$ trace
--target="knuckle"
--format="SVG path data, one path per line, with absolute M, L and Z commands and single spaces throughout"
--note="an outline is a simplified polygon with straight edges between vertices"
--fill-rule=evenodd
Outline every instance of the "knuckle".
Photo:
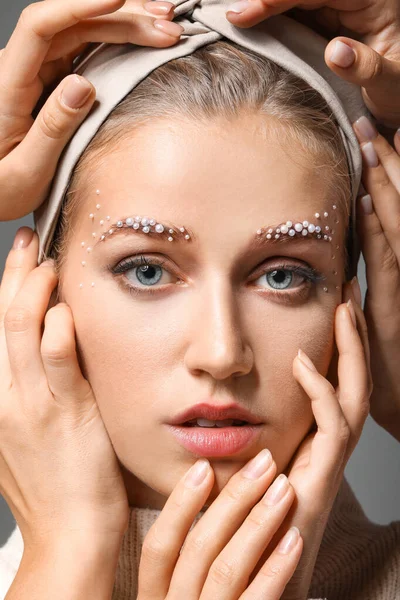
M 243 495 L 241 491 L 237 488 L 232 479 L 224 489 L 223 492 L 223 500 L 233 504 L 236 504 L 241 501 Z
M 25 28 L 29 29 L 34 30 L 37 24 L 38 7 L 43 3 L 41 2 L 34 2 L 27 5 L 22 11 L 20 15 L 19 22 Z
M 372 81 L 378 79 L 382 76 L 383 70 L 383 63 L 379 55 L 372 51 L 367 61 L 366 68 L 366 73 L 368 74 L 368 78 Z
M 185 542 L 185 551 L 192 555 L 197 555 L 203 552 L 207 544 L 207 536 L 189 534 Z
M 338 429 L 337 435 L 337 439 L 340 445 L 342 445 L 346 446 L 350 438 L 351 432 L 350 428 L 347 422 L 346 421 L 342 421 Z
M 268 521 L 267 511 L 265 509 L 265 505 L 262 506 L 258 504 L 252 510 L 248 515 L 246 520 L 252 529 L 256 531 L 263 529 L 265 525 Z
M 12 305 L 7 311 L 5 315 L 4 322 L 5 327 L 8 331 L 15 332 L 22 332 L 28 330 L 31 326 L 34 319 L 34 316 L 32 312 L 29 308 L 22 306 L 17 306 Z
M 61 107 L 59 112 L 53 108 L 49 108 L 40 112 L 38 118 L 37 118 L 39 126 L 46 137 L 57 140 L 61 139 L 65 134 L 65 126 L 60 117 Z
M 214 582 L 221 585 L 226 586 L 231 586 L 235 580 L 235 573 L 237 570 L 234 564 L 220 556 L 211 566 L 209 573 L 210 579 Z
M 156 567 L 163 565 L 168 554 L 168 548 L 166 548 L 165 544 L 159 541 L 153 530 L 150 530 L 148 534 L 144 540 L 142 548 L 142 553 L 143 560 L 151 566 L 152 564 Z
M 283 566 L 277 563 L 271 563 L 267 561 L 260 571 L 259 574 L 263 577 L 267 578 L 269 580 L 275 580 L 279 578 L 281 578 L 283 570 Z

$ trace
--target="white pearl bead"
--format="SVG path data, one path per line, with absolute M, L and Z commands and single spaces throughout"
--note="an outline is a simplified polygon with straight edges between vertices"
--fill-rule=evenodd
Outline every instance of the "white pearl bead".
M 295 230 L 294 229 L 290 229 L 289 231 L 289 235 L 292 236 L 296 235 L 295 234 Z
M 286 225 L 282 225 L 281 227 L 281 231 L 284 235 L 285 234 L 288 232 L 288 226 Z
M 149 223 L 150 223 L 151 226 L 154 226 L 156 222 L 154 219 L 150 219 Z
M 91 287 L 94 287 L 95 283 L 93 281 L 91 284 Z
M 280 238 L 280 235 L 279 234 L 275 234 L 275 238 L 278 239 Z
M 173 241 L 173 237 L 168 237 L 168 241 Z
M 94 231 L 92 234 L 93 239 L 94 238 L 96 237 L 96 233 Z
M 188 239 L 186 240 L 190 239 L 190 235 L 188 234 L 186 234 L 185 237 L 185 239 Z
M 121 221 L 117 221 L 117 227 L 120 228 L 123 226 L 123 222 Z
M 173 234 L 174 233 L 173 229 L 169 229 L 169 233 Z
M 85 246 L 85 242 L 83 240 L 81 243 L 82 248 L 83 247 Z
M 133 224 L 133 219 L 130 217 L 126 219 L 126 223 L 129 227 L 130 226 Z
M 156 232 L 161 233 L 164 231 L 164 226 L 161 224 L 156 224 L 155 228 Z
M 309 224 L 308 226 L 308 230 L 311 234 L 312 233 L 314 232 L 316 228 L 314 224 Z
M 146 226 L 142 228 L 142 231 L 146 233 L 149 233 L 150 232 L 150 228 L 147 226 Z
M 306 229 L 303 229 L 302 234 L 304 236 L 306 236 L 308 233 L 308 229 L 304 228 Z
M 270 233 L 269 232 L 266 236 L 267 239 L 271 239 L 271 237 L 272 237 Z
M 256 235 L 261 235 L 262 231 L 261 229 L 258 229 L 256 233 L 258 234 Z
M 97 204 L 96 207 L 97 210 L 100 209 L 100 204 Z
M 302 231 L 303 227 L 302 223 L 297 223 L 294 225 L 294 229 L 298 232 Z
M 104 220 L 100 220 L 100 225 L 103 225 L 104 224 Z
M 315 212 L 315 217 L 318 218 L 320 218 L 320 214 L 317 212 L 316 214 Z
M 182 234 L 185 230 L 185 228 L 184 227 L 180 227 L 179 229 L 181 233 L 182 231 Z
M 135 222 L 133 225 L 133 229 L 137 230 L 138 228 L 139 230 L 140 224 L 137 222 Z
M 147 217 L 143 217 L 141 220 L 141 225 L 143 226 L 147 226 L 149 223 L 149 219 Z
M 80 283 L 79 286 L 81 288 L 83 288 L 83 283 Z
M 89 218 L 93 219 L 94 218 L 94 214 L 92 213 L 90 213 Z
M 81 265 L 82 263 L 82 266 L 85 266 L 86 265 L 86 261 L 82 261 Z
M 135 220 L 136 222 L 140 222 L 141 221 L 141 217 L 139 216 L 135 216 Z
M 110 216 L 106 216 L 106 220 L 110 220 Z
M 320 226 L 316 226 L 315 230 L 318 234 L 321 230 L 321 227 Z
M 281 231 L 281 229 L 280 228 L 276 228 L 276 233 L 280 233 Z
M 103 234 L 100 239 L 101 241 L 105 239 L 105 237 Z
M 324 217 L 328 217 L 328 212 L 324 212 Z
M 90 247 L 88 247 L 87 250 L 87 252 L 91 252 L 92 248 Z
M 293 224 L 292 221 L 291 222 L 290 220 L 286 222 L 286 224 L 288 228 L 292 227 Z
M 99 195 L 100 194 L 100 190 L 98 188 L 96 191 L 96 195 Z
M 306 221 L 303 221 L 303 227 L 307 228 L 309 224 L 308 221 L 304 220 Z

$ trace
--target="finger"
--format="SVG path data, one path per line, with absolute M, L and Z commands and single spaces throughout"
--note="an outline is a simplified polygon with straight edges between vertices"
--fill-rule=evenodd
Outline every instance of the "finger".
M 32 195 L 30 209 L 32 211 L 39 207 L 42 201 L 42 191 L 51 183 L 59 158 L 67 143 L 88 114 L 95 100 L 95 90 L 91 83 L 79 75 L 70 75 L 56 88 L 40 111 L 32 126 L 25 137 L 12 153 L 7 155 L 0 163 L 0 183 L 5 185 L 11 173 L 19 174 L 17 181 L 29 181 Z M 14 190 L 10 187 L 10 192 L 14 192 L 12 199 L 13 216 L 9 218 L 16 218 L 21 214 L 25 214 L 24 207 L 26 200 L 17 183 Z
M 347 37 L 336 37 L 326 47 L 324 56 L 327 66 L 335 73 L 343 79 L 364 88 L 363 93 L 364 100 L 368 108 L 375 117 L 390 127 L 397 127 L 400 122 L 400 104 L 397 100 L 400 96 L 400 62 L 393 60 L 389 60 L 365 44 Z M 382 99 L 396 98 L 396 101 L 382 109 Z
M 383 231 L 395 255 L 400 259 L 400 239 L 398 233 L 398 224 L 400 220 L 400 156 L 384 137 L 377 132 L 370 120 L 365 117 L 361 117 L 353 124 L 353 128 L 361 145 L 363 156 L 363 184 L 372 199 L 376 214 L 382 226 Z
M 300 560 L 303 551 L 304 543 L 297 527 L 292 527 L 285 535 L 271 555 L 262 567 L 244 593 L 240 596 L 240 600 L 250 600 L 268 598 L 281 599 L 288 582 L 292 579 Z
M 253 0 L 249 2 L 239 0 L 227 7 L 226 14 L 226 18 L 233 24 L 238 27 L 247 28 L 251 27 L 261 22 L 270 17 L 287 11 L 296 5 L 296 1 L 292 0 L 272 0 L 267 3 L 262 0 Z
M 316 481 L 324 480 L 330 474 L 335 475 L 345 452 L 347 443 L 345 436 L 347 424 L 335 390 L 329 381 L 317 371 L 312 361 L 302 350 L 293 361 L 293 375 L 303 388 L 311 400 L 311 406 L 317 426 L 317 431 L 313 440 L 310 458 L 311 473 L 313 473 Z
M 399 260 L 390 244 L 379 219 L 374 209 L 374 201 L 369 193 L 357 199 L 358 214 L 357 221 L 357 230 L 362 252 L 366 266 L 366 274 L 369 302 L 378 307 L 383 319 L 393 318 L 393 306 L 399 306 L 400 275 Z
M 168 47 L 178 40 L 184 29 L 179 23 L 171 23 L 173 16 L 173 7 L 171 3 L 170 10 L 161 20 L 170 22 L 170 33 L 166 33 L 154 27 L 154 20 L 158 17 L 143 14 L 133 14 L 121 11 L 104 17 L 83 21 L 73 27 L 66 29 L 55 37 L 45 61 L 53 61 L 82 47 L 83 43 L 91 42 L 114 43 L 122 44 L 129 43 L 143 46 L 160 47 Z
M 239 597 L 246 589 L 248 581 L 259 559 L 282 523 L 295 498 L 295 493 L 286 476 L 282 474 L 275 480 L 261 500 L 251 511 L 243 523 L 210 566 L 201 594 L 204 598 L 217 598 L 221 600 L 229 600 Z M 259 589 L 270 598 L 279 598 L 288 581 L 287 577 L 293 566 L 297 562 L 300 555 L 296 553 L 289 562 L 281 554 L 279 564 L 281 569 L 274 574 L 270 579 L 259 577 L 257 584 Z M 266 575 L 272 564 L 267 561 L 264 565 L 262 570 Z M 175 588 L 172 584 L 171 588 L 175 593 Z M 193 599 L 198 598 L 198 595 L 193 595 Z M 259 587 L 262 581 L 264 587 Z
M 346 282 L 344 286 L 343 295 L 343 302 L 347 302 L 350 298 L 353 302 L 353 307 L 356 315 L 357 329 L 363 346 L 369 377 L 369 388 L 368 396 L 372 391 L 372 381 L 370 359 L 370 349 L 368 331 L 367 325 L 363 309 L 359 300 L 361 296 L 361 292 L 356 275 L 351 282 Z
M 63 30 L 76 24 L 81 20 L 114 12 L 123 6 L 125 0 L 73 0 L 65 0 L 57 2 L 49 2 L 45 1 L 29 4 L 23 11 L 16 27 L 1 57 L 0 68 L 0 77 L 2 84 L 0 94 L 3 110 L 12 114 L 15 109 L 14 103 L 23 103 L 29 115 L 33 110 L 39 97 L 33 98 L 29 106 L 25 101 L 26 89 L 30 87 L 36 78 L 47 54 L 53 37 Z M 9 90 L 17 90 L 16 94 L 9 94 Z
M 17 293 L 14 300 L 5 315 L 4 324 L 10 367 L 13 381 L 18 388 L 27 392 L 26 397 L 30 397 L 30 393 L 33 387 L 37 387 L 38 383 L 45 375 L 40 350 L 42 331 L 42 325 L 53 290 L 57 282 L 57 278 L 53 266 L 49 266 L 45 262 L 28 274 L 21 288 Z
M 202 592 L 203 586 L 215 560 L 241 525 L 255 504 L 270 486 L 276 474 L 276 465 L 268 451 L 261 452 L 253 459 L 252 465 L 256 464 L 259 458 L 263 459 L 259 470 L 252 474 L 248 472 L 245 465 L 241 470 L 234 474 L 216 499 L 209 507 L 201 520 L 188 535 L 180 557 L 174 571 L 169 589 L 173 591 L 173 597 L 180 598 L 184 597 L 188 600 L 198 600 Z M 190 593 L 188 590 L 187 573 L 191 572 L 191 580 Z M 218 536 L 214 536 L 215 524 L 219 524 Z M 224 592 L 218 589 L 218 594 L 212 594 L 207 597 L 217 597 Z M 199 553 L 201 547 L 201 560 L 198 559 Z
M 44 369 L 47 379 L 48 387 L 58 402 L 68 402 L 74 407 L 78 396 L 80 399 L 79 408 L 82 409 L 82 401 L 86 400 L 92 405 L 92 391 L 89 382 L 84 378 L 79 365 L 76 349 L 75 327 L 71 309 L 66 303 L 61 302 L 49 309 L 45 316 L 44 330 L 41 343 L 41 353 Z
M 14 242 L 19 248 L 12 248 L 7 257 L 1 281 L 0 291 L 0 376 L 3 382 L 6 380 L 10 381 L 11 375 L 4 326 L 4 316 L 15 297 L 17 293 L 21 288 L 27 276 L 33 269 L 37 267 L 38 243 L 38 239 L 37 234 L 27 227 L 22 227 L 17 230 Z M 28 241 L 31 235 L 31 242 Z
M 181 479 L 168 498 L 157 520 L 150 528 L 143 542 L 138 577 L 138 596 L 143 600 L 164 600 L 167 595 L 173 571 L 188 532 L 193 524 L 194 520 L 203 506 L 212 488 L 214 481 L 214 473 L 208 460 L 202 459 L 197 461 Z
M 363 344 L 357 328 L 352 319 L 351 308 L 346 302 L 337 307 L 337 314 L 335 320 L 335 336 L 339 354 L 338 368 L 339 384 L 338 398 L 353 440 L 358 438 L 369 412 L 369 376 Z

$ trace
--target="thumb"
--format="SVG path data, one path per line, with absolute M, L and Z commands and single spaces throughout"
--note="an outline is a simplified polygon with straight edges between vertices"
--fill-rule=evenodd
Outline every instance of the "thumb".
M 31 127 L 22 141 L 5 160 L 17 166 L 24 165 L 29 178 L 30 197 L 36 197 L 29 208 L 30 212 L 34 210 L 42 203 L 41 192 L 53 178 L 59 158 L 67 143 L 87 116 L 93 105 L 95 98 L 95 90 L 92 84 L 83 77 L 76 75 L 68 75 L 55 89 L 39 112 Z
M 363 43 L 350 38 L 342 37 L 336 37 L 328 43 L 325 50 L 325 61 L 328 67 L 336 74 L 343 79 L 362 87 L 363 97 L 368 109 L 377 120 L 389 127 L 398 127 L 400 123 L 400 60 L 390 60 Z

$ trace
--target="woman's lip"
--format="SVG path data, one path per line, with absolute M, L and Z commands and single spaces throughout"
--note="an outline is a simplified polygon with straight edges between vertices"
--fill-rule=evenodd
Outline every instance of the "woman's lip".
M 262 431 L 262 424 L 254 425 L 250 425 L 225 427 L 222 428 L 192 427 L 180 425 L 166 425 L 179 443 L 188 450 L 200 456 L 209 457 L 217 457 L 233 455 L 256 442 Z

